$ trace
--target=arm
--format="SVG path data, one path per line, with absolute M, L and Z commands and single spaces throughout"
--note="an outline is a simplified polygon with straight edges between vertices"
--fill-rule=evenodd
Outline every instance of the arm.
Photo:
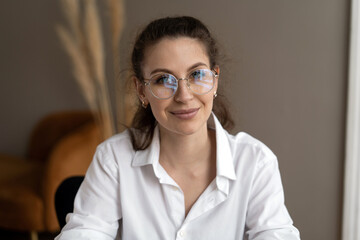
M 121 210 L 121 205 L 119 199 L 118 167 L 114 160 L 99 147 L 89 168 L 75 199 L 74 206 L 74 213 L 67 215 L 67 223 L 60 234 L 56 239 L 57 240 L 77 239 L 78 240 L 93 239 L 110 240 L 115 239 L 118 231 L 119 224 L 118 222 L 122 215 Z
M 288 240 L 299 240 L 300 238 L 298 230 L 292 225 L 293 223 L 285 206 L 284 201 L 284 194 L 276 157 L 271 159 L 268 159 L 264 162 L 259 162 L 254 176 L 251 195 L 249 202 L 246 224 L 246 234 L 249 240 L 261 240 L 265 239 Z

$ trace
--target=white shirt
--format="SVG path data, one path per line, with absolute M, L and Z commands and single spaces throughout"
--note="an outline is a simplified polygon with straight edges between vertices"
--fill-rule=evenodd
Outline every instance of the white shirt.
M 159 163 L 160 144 L 158 127 L 156 127 L 151 145 L 147 149 L 140 151 L 133 151 L 129 135 L 126 131 L 107 140 L 98 147 L 93 160 L 75 199 L 74 208 L 74 213 L 67 215 L 67 223 L 56 240 L 77 239 L 75 240 L 91 239 L 108 240 L 121 238 L 127 240 L 141 239 L 154 240 L 187 239 L 220 240 L 236 239 L 267 240 L 273 239 L 290 240 L 296 240 L 300 239 L 298 230 L 292 225 L 292 221 L 284 204 L 284 195 L 276 156 L 264 144 L 245 133 L 239 133 L 235 136 L 231 135 L 224 130 L 214 114 L 208 121 L 208 127 L 216 129 L 216 177 L 196 201 L 185 218 L 185 211 L 184 194 L 179 186 L 167 173 Z

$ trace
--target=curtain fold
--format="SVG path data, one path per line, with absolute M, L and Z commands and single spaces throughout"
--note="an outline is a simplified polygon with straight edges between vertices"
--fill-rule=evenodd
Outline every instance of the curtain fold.
M 346 134 L 345 164 L 344 195 L 343 215 L 342 240 L 360 240 L 360 15 L 360 5 L 358 0 L 352 0 L 351 5 L 351 18 L 350 39 L 349 58 L 348 91 L 347 117 Z

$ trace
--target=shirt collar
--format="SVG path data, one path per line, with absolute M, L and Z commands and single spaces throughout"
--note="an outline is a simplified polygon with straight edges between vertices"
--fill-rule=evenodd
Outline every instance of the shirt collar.
M 214 114 L 212 114 L 208 120 L 208 124 L 209 128 L 214 128 L 215 126 L 216 136 L 216 150 L 217 176 L 221 176 L 234 180 L 236 179 L 236 176 L 234 168 L 233 158 L 228 137 L 226 132 L 223 128 L 221 124 Z
M 218 189 L 228 196 L 229 193 L 229 180 L 236 180 L 236 176 L 234 168 L 233 158 L 228 137 L 226 132 L 219 121 L 216 117 L 214 113 L 210 117 L 208 123 L 208 128 L 215 128 L 216 134 L 216 170 L 217 174 L 216 179 L 216 185 Z
M 136 151 L 132 164 L 133 167 L 139 167 L 152 164 L 154 168 L 155 175 L 156 175 L 159 179 L 161 174 L 159 170 L 159 164 L 160 144 L 159 129 L 158 125 L 156 125 L 153 136 L 152 141 L 148 148 L 147 148 L 143 150 Z
M 213 112 L 208 121 L 208 127 L 214 129 L 216 132 L 216 169 L 217 174 L 216 181 L 217 187 L 226 194 L 228 194 L 229 188 L 229 183 L 226 179 L 236 180 L 236 176 L 234 168 L 233 159 L 228 137 L 225 131 Z M 154 130 L 154 134 L 152 140 L 152 142 L 148 148 L 144 150 L 136 151 L 132 164 L 133 167 L 139 167 L 152 164 L 154 169 L 155 175 L 160 179 L 163 175 L 162 169 L 159 165 L 160 142 L 159 133 L 159 129 L 158 124 Z

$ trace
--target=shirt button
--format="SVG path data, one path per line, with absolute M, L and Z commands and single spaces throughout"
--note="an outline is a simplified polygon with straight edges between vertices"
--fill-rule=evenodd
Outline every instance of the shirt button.
M 182 237 L 186 236 L 185 235 L 185 231 L 184 230 L 180 230 L 179 232 L 179 236 Z

